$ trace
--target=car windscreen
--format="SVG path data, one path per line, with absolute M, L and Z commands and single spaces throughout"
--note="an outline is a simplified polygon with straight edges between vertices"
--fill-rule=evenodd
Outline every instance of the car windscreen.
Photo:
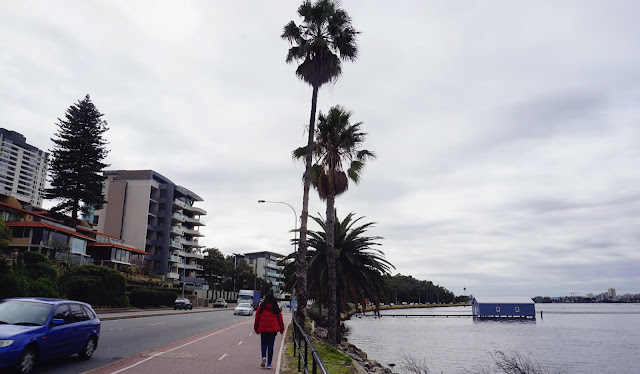
M 241 303 L 237 305 L 237 307 L 242 308 L 252 308 L 251 304 L 247 303 Z
M 45 323 L 53 307 L 53 305 L 34 302 L 14 300 L 6 300 L 1 302 L 0 303 L 0 324 L 9 324 L 31 326 L 39 326 Z

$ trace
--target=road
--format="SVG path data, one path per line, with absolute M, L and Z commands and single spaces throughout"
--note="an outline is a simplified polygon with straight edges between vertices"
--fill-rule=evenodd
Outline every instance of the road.
M 252 319 L 254 317 L 240 316 L 235 316 L 232 309 L 219 310 L 199 309 L 192 311 L 178 311 L 178 314 L 149 316 L 137 318 L 111 319 L 118 314 L 111 313 L 98 315 L 101 319 L 101 334 L 98 347 L 91 359 L 87 361 L 79 361 L 76 355 L 41 363 L 36 370 L 38 374 L 78 374 L 113 363 L 122 359 L 127 358 L 182 339 L 196 335 L 215 328 Z M 172 309 L 163 311 L 127 313 L 127 317 L 137 317 L 150 314 L 174 313 Z

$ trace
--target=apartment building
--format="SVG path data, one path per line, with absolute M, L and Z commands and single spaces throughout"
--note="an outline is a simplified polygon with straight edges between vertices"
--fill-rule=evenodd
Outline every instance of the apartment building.
M 282 298 L 284 297 L 282 288 L 284 287 L 284 267 L 278 265 L 278 261 L 284 258 L 285 256 L 278 253 L 267 251 L 260 252 L 243 253 L 244 261 L 246 261 L 253 270 L 257 277 L 262 278 L 271 284 L 274 295 L 278 298 Z
M 25 137 L 20 133 L 2 128 L 0 128 L 0 193 L 5 195 L 12 196 L 19 200 L 35 206 L 42 206 L 43 194 L 45 186 L 48 164 L 48 153 L 41 150 L 27 143 Z
M 199 229 L 204 225 L 199 218 L 206 214 L 205 210 L 193 204 L 203 201 L 198 195 L 183 187 L 175 184 L 167 178 L 152 170 L 113 170 L 104 172 L 107 179 L 104 183 L 104 192 L 107 202 L 103 208 L 93 212 L 93 223 L 98 225 L 96 230 L 121 239 L 129 244 L 146 252 L 145 260 L 147 268 L 154 274 L 163 276 L 164 280 L 177 284 L 187 284 L 196 289 L 206 289 L 205 280 L 202 276 L 204 254 L 203 256 L 199 239 L 204 236 Z

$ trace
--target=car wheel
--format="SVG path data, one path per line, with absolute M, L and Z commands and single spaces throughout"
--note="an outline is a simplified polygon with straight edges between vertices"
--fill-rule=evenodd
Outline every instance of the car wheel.
M 26 347 L 20 355 L 16 365 L 15 372 L 21 374 L 26 374 L 31 373 L 36 363 L 38 358 L 36 350 L 32 347 Z
M 96 348 L 96 339 L 92 336 L 85 344 L 83 348 L 78 354 L 79 358 L 82 360 L 87 360 L 92 357 L 93 354 Z
M 178 308 L 174 306 L 174 310 L 176 310 Z

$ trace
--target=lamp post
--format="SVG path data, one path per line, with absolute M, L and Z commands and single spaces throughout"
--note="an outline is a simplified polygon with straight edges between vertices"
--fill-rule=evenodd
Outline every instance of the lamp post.
M 298 216 L 293 206 L 285 202 L 279 201 L 269 201 L 260 199 L 257 203 L 267 203 L 282 204 L 286 205 L 291 208 L 294 214 L 294 247 L 295 259 L 296 263 L 298 262 L 297 243 L 297 226 Z M 294 300 L 295 300 L 296 289 L 296 285 L 294 284 L 292 295 Z M 294 301 L 294 305 L 298 303 Z M 297 280 L 296 278 L 296 282 L 297 284 Z M 293 309 L 293 304 L 292 307 Z
M 286 205 L 290 207 L 294 213 L 294 253 L 297 253 L 297 225 L 298 217 L 296 212 L 294 208 L 289 204 L 285 202 L 278 201 L 274 201 L 258 200 L 258 203 L 271 203 L 282 204 Z

